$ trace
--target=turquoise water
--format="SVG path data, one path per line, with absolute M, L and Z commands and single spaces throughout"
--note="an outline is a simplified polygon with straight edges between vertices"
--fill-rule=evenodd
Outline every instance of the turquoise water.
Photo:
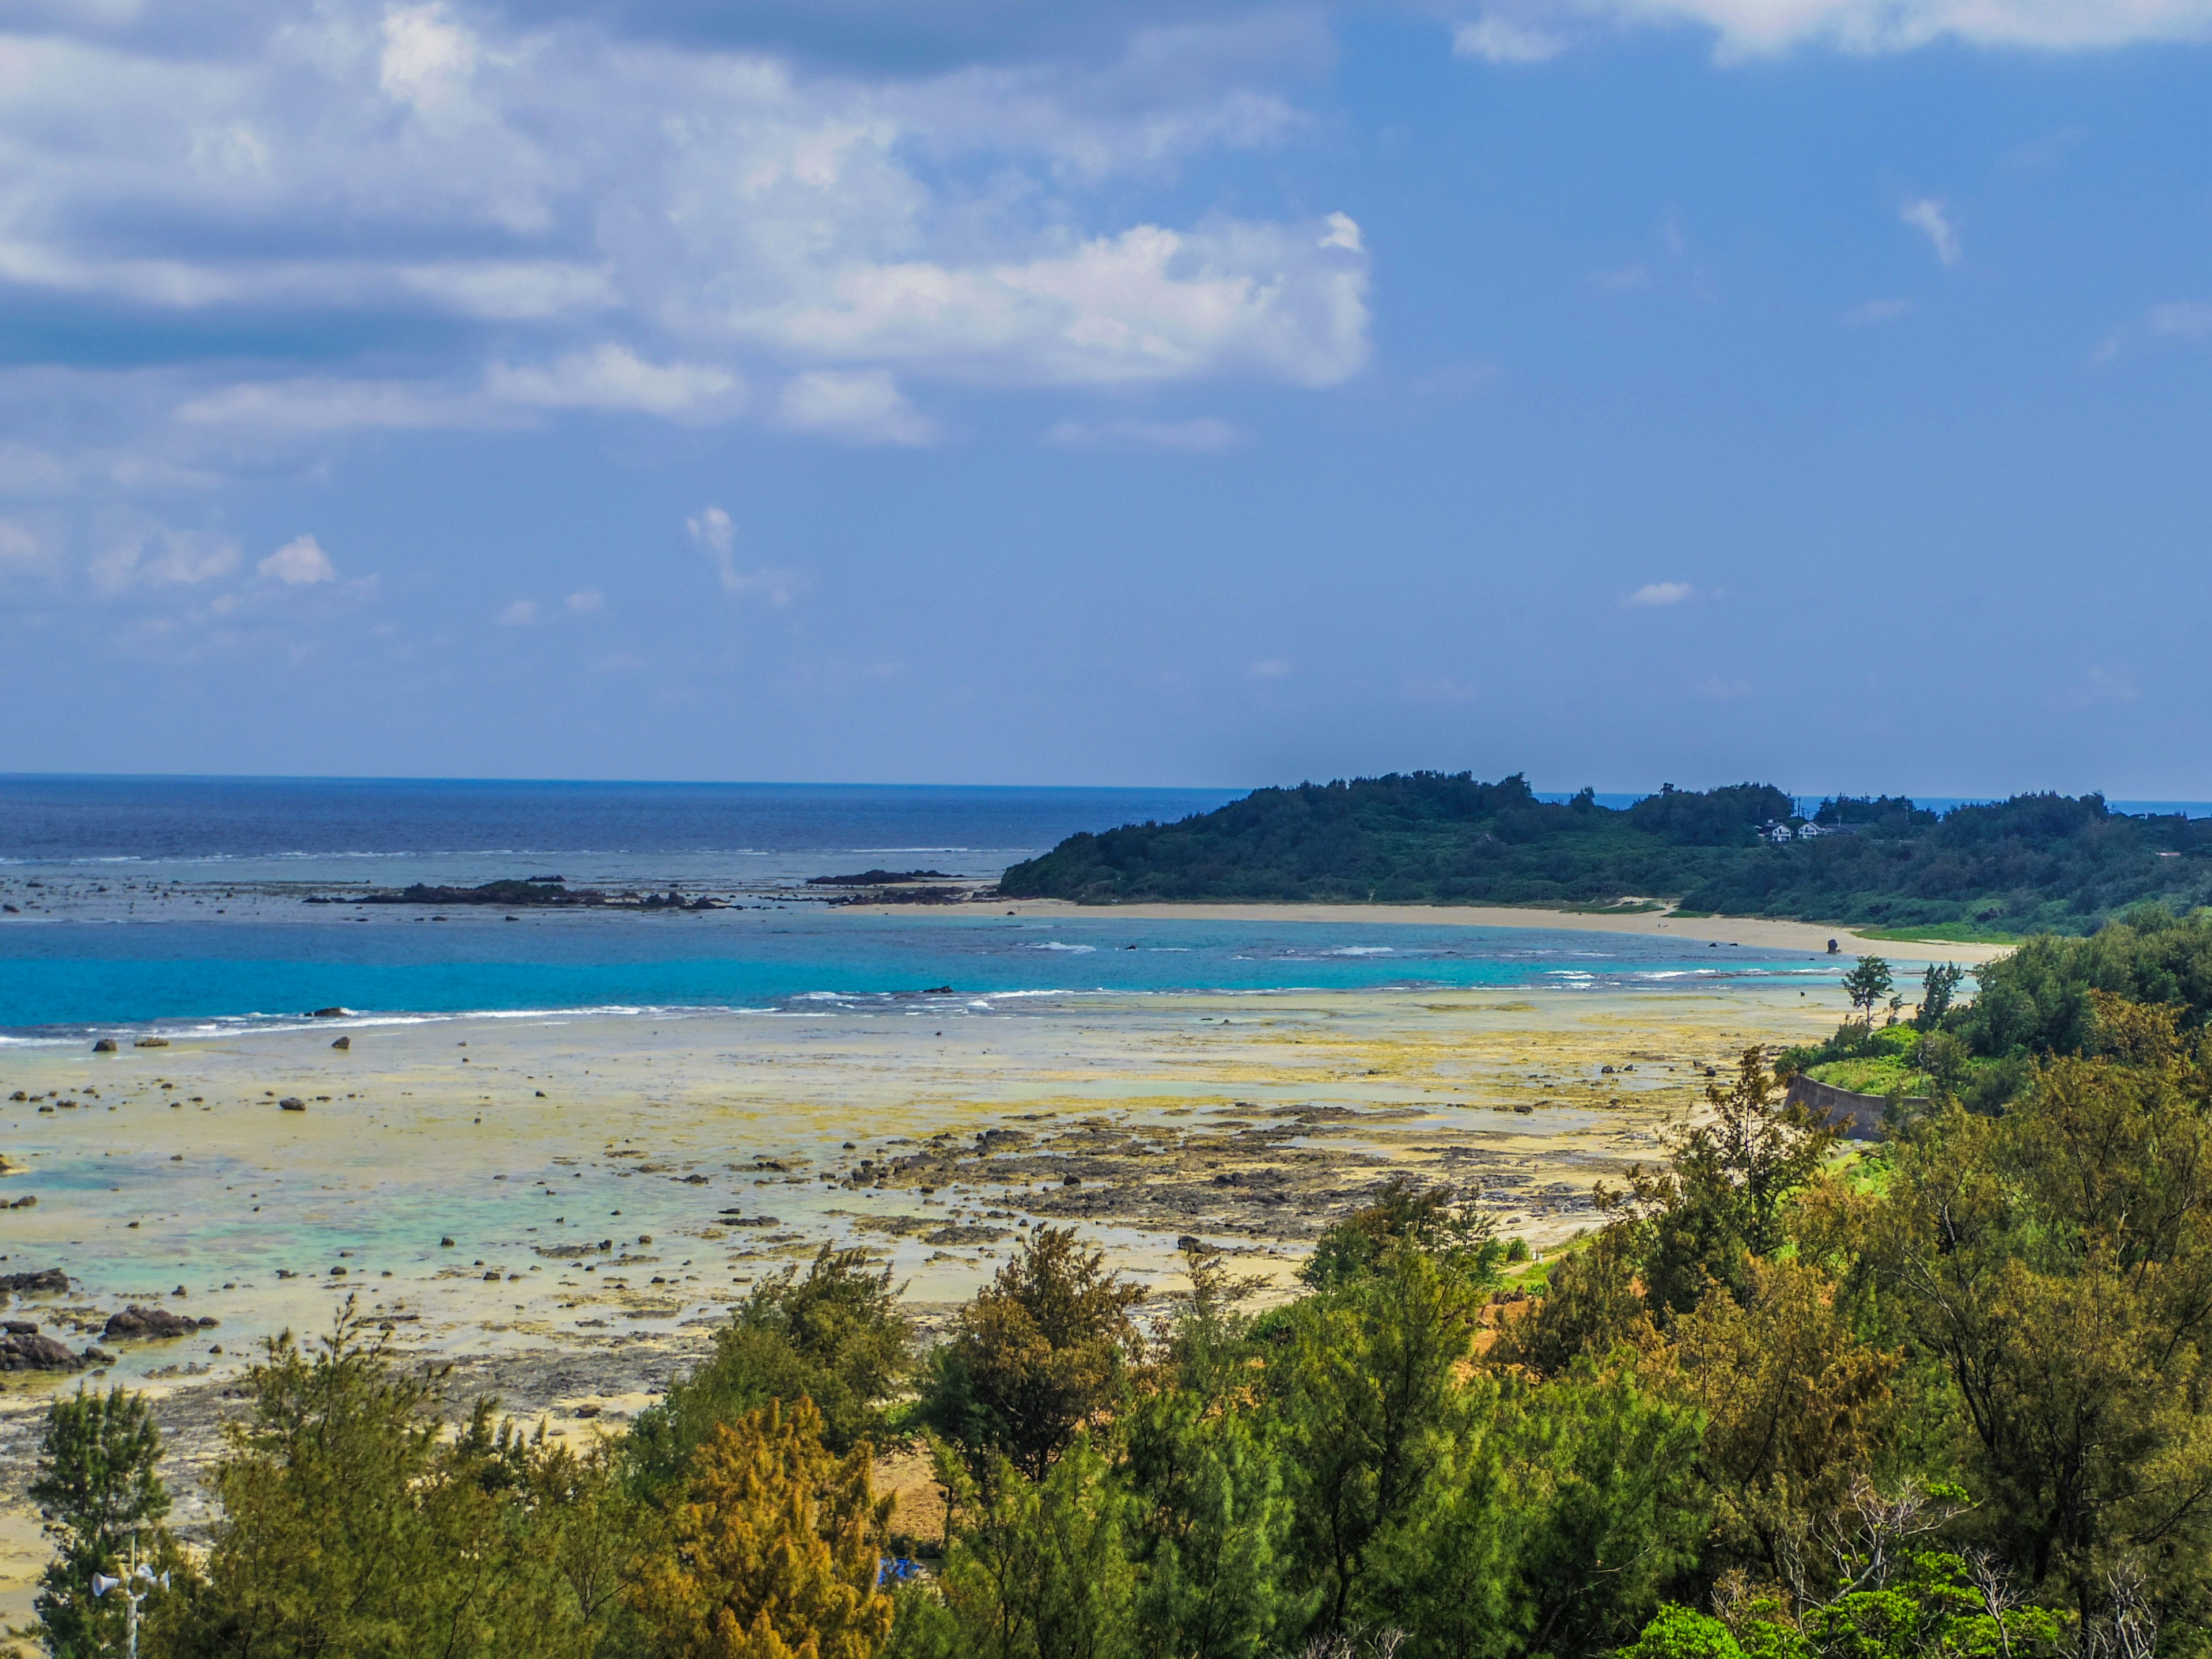
M 953 996 L 1381 987 L 1655 986 L 1735 975 L 1829 974 L 1829 962 L 1633 936 L 1449 927 L 1139 920 L 1107 914 L 1050 920 L 1008 916 L 986 903 L 865 916 L 809 901 L 808 876 L 882 866 L 985 878 L 1076 830 L 1208 809 L 1226 792 L 0 778 L 0 1041 L 75 1040 L 88 1030 L 281 1021 L 328 1006 L 392 1016 L 534 1010 L 742 1008 L 790 1012 L 841 999 Z M 306 904 L 309 893 L 550 874 L 582 884 L 711 896 L 733 908 L 676 914 L 457 910 L 437 919 L 414 908 Z
M 1655 987 L 1737 975 L 1832 973 L 1826 961 L 1632 936 L 1479 927 L 1078 918 L 1044 920 L 969 915 L 864 916 L 830 912 L 661 917 L 582 915 L 417 924 L 380 919 L 367 924 L 63 924 L 12 931 L 0 961 L 0 1027 L 20 1036 L 156 1023 L 283 1018 L 325 1006 L 388 1013 L 698 1006 L 794 1011 L 807 1003 L 950 992 L 959 998 L 1050 993 L 1352 988 L 1413 984 L 1457 987 Z

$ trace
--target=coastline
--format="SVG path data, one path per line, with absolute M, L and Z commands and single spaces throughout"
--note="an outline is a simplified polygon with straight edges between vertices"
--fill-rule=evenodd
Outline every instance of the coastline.
M 1660 937 L 1825 956 L 1832 938 L 1843 955 L 1878 955 L 1899 963 L 1953 962 L 1972 966 L 1990 961 L 2014 948 L 2008 945 L 1873 939 L 1839 927 L 1761 918 L 1689 917 L 1662 910 L 1607 914 L 1468 905 L 1169 902 L 1088 906 L 1061 900 L 1011 899 L 989 902 L 994 911 L 1044 919 L 1212 920 L 1238 921 L 1438 926 L 1552 930 Z M 847 906 L 848 915 L 889 915 L 911 909 L 909 906 Z

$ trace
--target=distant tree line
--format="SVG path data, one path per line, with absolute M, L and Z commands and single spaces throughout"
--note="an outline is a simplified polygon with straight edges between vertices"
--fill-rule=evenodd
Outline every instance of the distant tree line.
M 1790 797 L 1771 786 L 1747 784 L 1701 792 L 1668 788 L 1620 811 L 1601 806 L 1587 789 L 1567 803 L 1539 801 L 1519 774 L 1487 784 L 1468 774 L 1414 773 L 1259 792 L 1204 815 L 1077 836 L 1005 872 L 1003 893 L 1103 904 L 1149 900 L 1605 905 L 1632 898 L 1668 900 L 1695 912 L 1799 918 L 1868 927 L 1960 927 L 2008 933 L 2083 933 L 2127 907 L 2151 899 L 2182 912 L 2212 900 L 2212 819 L 2115 814 L 2099 795 L 2030 794 L 1937 815 L 1901 798 L 1832 799 L 1801 820 Z M 1764 831 L 1778 823 L 1790 836 L 1779 844 Z

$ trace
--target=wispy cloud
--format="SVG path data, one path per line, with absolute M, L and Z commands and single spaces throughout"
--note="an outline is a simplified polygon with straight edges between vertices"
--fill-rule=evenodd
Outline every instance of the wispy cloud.
M 1292 665 L 1289 661 L 1277 657 L 1253 661 L 1247 669 L 1248 677 L 1255 680 L 1270 680 L 1285 678 L 1292 673 Z
M 1691 584 L 1672 581 L 1648 583 L 1623 598 L 1622 604 L 1632 608 L 1674 606 L 1689 599 L 1694 591 Z
M 1945 203 L 1930 197 L 1909 199 L 1899 210 L 1902 222 L 1926 235 L 1942 264 L 1947 267 L 1959 264 L 1963 256 L 1962 241 L 1948 215 Z
M 583 616 L 596 613 L 603 608 L 605 603 L 603 592 L 596 588 L 586 588 L 569 593 L 564 601 L 566 607 L 573 615 Z
M 779 409 L 781 424 L 793 429 L 829 436 L 855 444 L 913 447 L 933 443 L 939 434 L 936 427 L 913 407 L 890 373 L 879 369 L 858 371 L 813 370 L 794 377 L 783 389 Z
M 1526 65 L 1548 61 L 1565 49 L 1567 42 L 1564 36 L 1547 29 L 1495 14 L 1487 14 L 1474 21 L 1459 24 L 1454 32 L 1453 45 L 1455 54 L 1497 64 Z
M 495 617 L 496 625 L 509 628 L 526 628 L 534 625 L 538 620 L 538 608 L 536 601 L 527 599 L 518 599 L 509 603 Z
M 1814 0 L 1813 3 L 1777 3 L 1755 0 L 1508 0 L 1474 24 L 1461 24 L 1454 37 L 1498 18 L 1506 30 L 1541 34 L 1553 28 L 1610 25 L 1625 31 L 1675 22 L 1709 29 L 1724 62 L 1760 58 L 1813 46 L 1861 56 L 1913 51 L 1944 40 L 1984 48 L 2084 51 L 2152 42 L 2201 42 L 2212 38 L 2212 8 L 2203 0 L 2148 0 L 2148 3 L 2115 4 L 2110 0 Z
M 2147 319 L 2149 331 L 2155 335 L 2195 339 L 2212 338 L 2212 302 L 2192 301 L 2164 304 L 2153 307 Z
M 1910 313 L 1915 308 L 1913 301 L 1906 299 L 1888 299 L 1867 301 L 1844 313 L 1841 321 L 1848 325 L 1874 325 L 1894 321 Z
M 237 568 L 242 556 L 237 542 L 206 532 L 158 528 L 126 532 L 115 538 L 91 562 L 89 571 L 95 587 L 104 593 L 115 594 L 132 587 L 155 586 L 197 586 L 220 579 Z
M 710 506 L 684 521 L 688 535 L 714 564 L 723 591 L 736 599 L 763 598 L 778 608 L 789 603 L 805 581 L 805 573 L 797 569 L 769 568 L 747 572 L 739 570 L 735 562 L 736 529 L 731 516 L 720 506 Z

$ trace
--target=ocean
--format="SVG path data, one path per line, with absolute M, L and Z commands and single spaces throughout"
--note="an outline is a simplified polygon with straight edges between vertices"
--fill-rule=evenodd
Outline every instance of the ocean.
M 1585 932 L 1323 923 L 1013 916 L 984 902 L 866 915 L 830 907 L 809 878 L 886 866 L 984 881 L 1072 833 L 1212 810 L 1238 792 L 1218 791 L 0 776 L 0 1043 L 78 1042 L 87 1034 L 283 1025 L 316 1008 L 342 1006 L 371 1020 L 543 1011 L 750 1009 L 769 1014 L 909 997 L 1066 998 L 1100 994 L 1485 986 L 1650 987 L 1735 975 L 1832 972 L 1800 956 Z M 709 896 L 729 908 L 653 913 L 315 904 L 414 883 L 452 886 L 557 874 L 571 885 Z

